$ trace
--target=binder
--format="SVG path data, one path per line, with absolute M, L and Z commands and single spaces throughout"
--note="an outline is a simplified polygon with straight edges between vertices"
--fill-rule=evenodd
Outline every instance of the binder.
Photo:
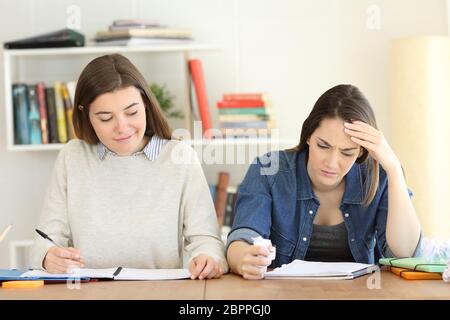
M 393 267 L 397 267 L 409 269 L 415 271 L 429 272 L 442 273 L 447 266 L 446 261 L 442 260 L 435 262 L 430 262 L 422 257 L 415 257 L 413 258 L 383 258 L 379 260 L 380 264 L 389 266 Z
M 72 47 L 80 47 L 85 45 L 85 39 L 84 35 L 80 33 L 70 29 L 64 29 L 56 31 L 35 36 L 17 40 L 4 43 L 4 49 L 19 49 L 42 48 Z

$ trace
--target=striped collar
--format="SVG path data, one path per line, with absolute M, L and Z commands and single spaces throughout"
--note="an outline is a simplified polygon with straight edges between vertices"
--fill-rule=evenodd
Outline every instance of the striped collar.
M 147 158 L 151 161 L 155 160 L 159 154 L 163 146 L 168 140 L 163 139 L 155 135 L 154 134 L 142 151 L 137 152 L 132 154 L 134 156 L 140 155 L 140 154 L 144 153 Z M 117 156 L 117 154 L 110 150 L 106 148 L 106 146 L 100 142 L 97 145 L 97 153 L 100 160 L 104 160 L 107 154 L 114 155 L 112 156 Z

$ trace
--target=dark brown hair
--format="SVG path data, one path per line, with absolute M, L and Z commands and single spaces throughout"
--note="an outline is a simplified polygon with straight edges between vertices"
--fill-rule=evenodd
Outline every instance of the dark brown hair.
M 350 85 L 337 85 L 321 95 L 315 104 L 311 112 L 303 124 L 299 144 L 294 148 L 287 151 L 299 152 L 310 149 L 307 142 L 313 133 L 319 126 L 323 119 L 332 118 L 339 118 L 347 122 L 360 121 L 364 122 L 377 129 L 376 119 L 373 110 L 368 101 L 362 93 L 357 87 Z M 365 163 L 367 168 L 367 174 L 364 182 L 365 190 L 364 206 L 368 206 L 375 196 L 378 187 L 379 179 L 379 165 L 377 161 L 371 157 L 366 149 L 362 148 L 362 153 L 356 160 L 357 163 Z
M 99 95 L 128 87 L 133 86 L 140 91 L 145 106 L 146 118 L 146 126 L 145 135 L 152 136 L 155 134 L 160 137 L 166 139 L 171 139 L 171 130 L 163 114 L 156 98 L 149 88 L 147 83 L 142 75 L 134 65 L 125 57 L 119 54 L 109 54 L 94 59 L 85 67 L 80 76 L 77 83 L 74 100 L 73 125 L 76 136 L 90 144 L 97 144 L 99 140 L 93 128 L 89 118 L 89 109 L 90 105 Z

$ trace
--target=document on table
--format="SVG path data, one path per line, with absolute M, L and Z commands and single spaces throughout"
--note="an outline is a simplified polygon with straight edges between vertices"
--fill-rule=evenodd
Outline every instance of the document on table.
M 279 279 L 288 278 L 302 278 L 325 279 L 352 279 L 373 272 L 379 268 L 376 265 L 368 264 L 345 262 L 313 262 L 301 260 L 294 260 L 293 262 L 284 265 L 271 271 L 265 272 L 265 278 L 281 278 Z
M 84 278 L 101 279 L 124 280 L 170 280 L 190 278 L 191 274 L 187 269 L 142 269 L 124 268 L 118 267 L 120 268 L 94 269 L 74 269 L 74 273 L 60 274 L 52 274 L 42 270 L 33 270 L 26 272 L 21 275 L 22 278 L 45 278 L 47 279 L 56 278 L 60 279 L 65 278 L 69 279 L 72 278 Z

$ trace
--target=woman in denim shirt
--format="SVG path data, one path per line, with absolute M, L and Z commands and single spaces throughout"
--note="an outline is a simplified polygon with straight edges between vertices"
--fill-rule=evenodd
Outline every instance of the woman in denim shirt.
M 325 92 L 318 100 L 303 125 L 299 145 L 293 149 L 269 153 L 256 159 L 250 167 L 239 189 L 236 207 L 236 217 L 227 242 L 227 258 L 232 271 L 248 279 L 262 279 L 267 266 L 277 267 L 297 259 L 316 261 L 351 261 L 363 263 L 374 263 L 382 256 L 406 257 L 415 255 L 421 238 L 421 227 L 410 198 L 412 194 L 407 187 L 399 160 L 377 127 L 374 113 L 369 103 L 359 89 L 350 85 L 338 85 Z M 252 244 L 256 237 L 269 238 L 276 249 L 276 257 L 273 261 L 268 258 L 273 247 L 266 248 Z

